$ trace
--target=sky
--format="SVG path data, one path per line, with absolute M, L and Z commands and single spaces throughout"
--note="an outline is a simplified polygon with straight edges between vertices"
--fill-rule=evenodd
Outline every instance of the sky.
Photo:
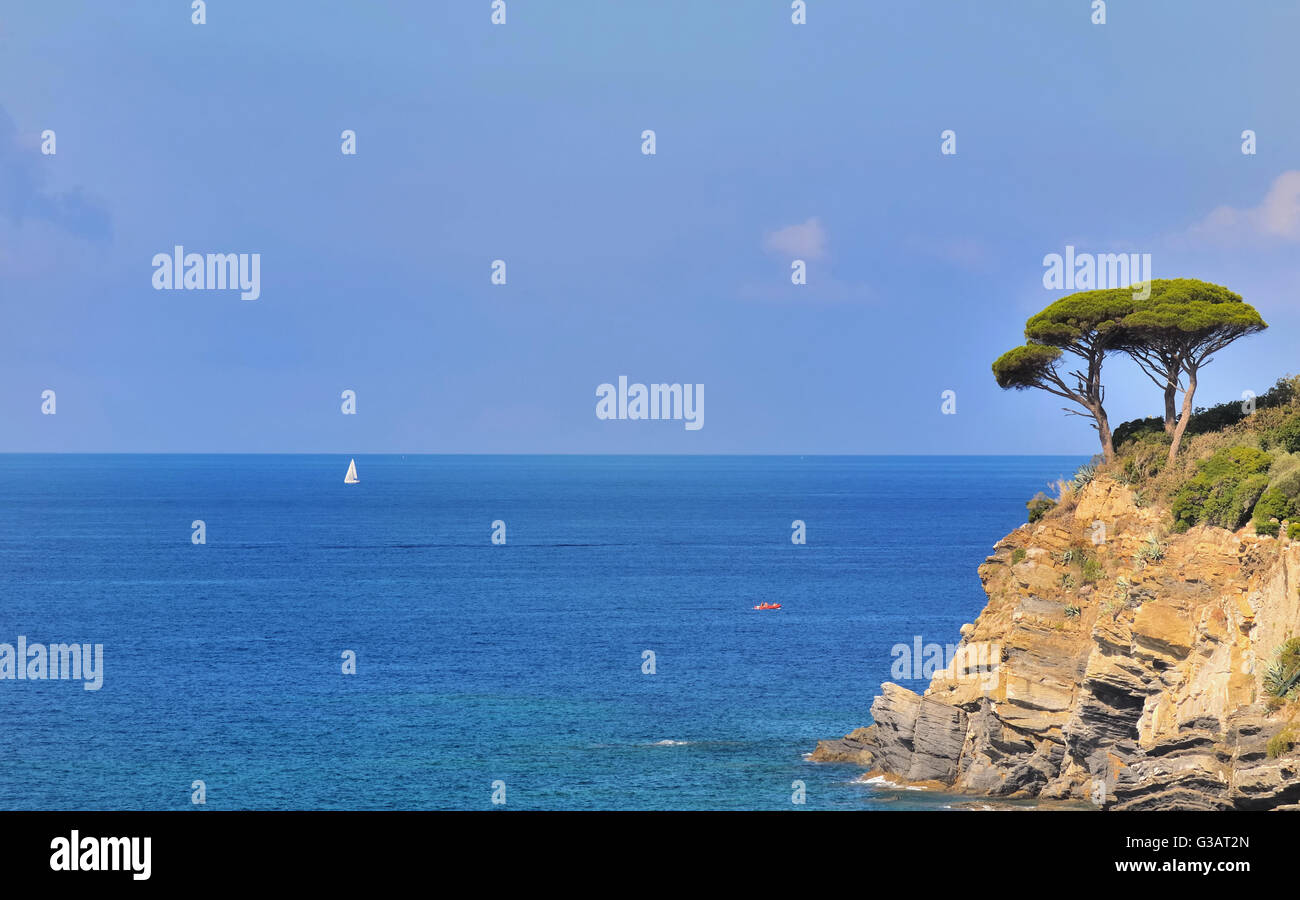
M 791 0 L 506 0 L 506 24 L 493 25 L 491 0 L 364 3 L 209 0 L 205 25 L 192 24 L 189 0 L 49 3 L 0 5 L 0 452 L 120 452 L 1090 454 L 1099 449 L 1094 432 L 1047 393 L 1000 391 L 989 363 L 1023 340 L 1024 319 L 1069 291 L 1044 288 L 1044 256 L 1065 251 L 1149 253 L 1154 277 L 1195 277 L 1229 286 L 1260 310 L 1271 329 L 1224 350 L 1201 374 L 1198 406 L 1235 399 L 1300 370 L 1300 114 L 1299 4 L 1113 0 L 1097 25 L 1090 0 L 878 3 L 807 0 L 807 24 L 792 24 Z M 704 385 L 704 424 L 598 419 L 597 388 L 624 375 L 631 381 Z M 187 252 L 260 254 L 260 297 L 219 290 L 154 290 L 154 258 L 181 244 Z M 1161 411 L 1160 391 L 1122 357 L 1104 370 L 1111 424 Z M 793 259 L 805 260 L 807 284 L 791 284 Z M 356 132 L 356 155 L 341 152 L 343 130 Z M 342 413 L 342 391 L 356 392 L 356 415 Z M 496 259 L 506 261 L 506 284 L 491 283 Z M 43 415 L 43 391 L 55 391 L 55 415 Z M 1256 132 L 1256 153 L 1242 153 L 1244 130 Z M 56 153 L 42 154 L 44 131 L 55 132 Z M 655 154 L 642 153 L 645 130 L 655 131 Z M 944 131 L 955 132 L 955 154 L 942 153 Z M 954 391 L 956 414 L 943 413 L 944 391 Z

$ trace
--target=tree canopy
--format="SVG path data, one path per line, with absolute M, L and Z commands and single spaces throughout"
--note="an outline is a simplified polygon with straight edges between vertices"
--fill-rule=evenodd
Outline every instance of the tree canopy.
M 1170 460 L 1175 456 L 1192 411 L 1199 369 L 1212 360 L 1212 355 L 1238 339 L 1267 328 L 1257 311 L 1226 287 L 1193 279 L 1154 279 L 1145 294 L 1137 294 L 1132 287 L 1084 291 L 1057 300 L 1025 322 L 1026 344 L 1002 355 L 992 364 L 995 378 L 1002 389 L 1038 388 L 1073 401 L 1088 415 L 1093 418 L 1106 459 L 1112 458 L 1113 448 L 1104 402 L 1105 390 L 1101 380 L 1102 363 L 1108 354 L 1119 352 L 1129 356 L 1164 392 L 1164 427 L 1171 436 Z M 1065 353 L 1082 360 L 1077 369 L 1062 373 L 1058 368 Z M 1182 415 L 1175 419 L 1177 391 L 1183 390 Z
M 1117 343 L 1165 392 L 1165 429 L 1172 437 L 1169 460 L 1175 457 L 1194 407 L 1193 400 L 1200 368 L 1212 361 L 1212 354 L 1241 338 L 1264 330 L 1267 325 L 1254 307 L 1226 287 L 1193 279 L 1167 279 L 1152 282 L 1150 296 L 1124 318 L 1116 335 Z M 1184 393 L 1181 414 L 1175 423 L 1173 419 L 1175 394 L 1181 388 Z
M 1134 311 L 1136 302 L 1130 289 L 1108 289 L 1081 292 L 1067 296 L 1053 303 L 1027 321 L 1024 336 L 1032 343 L 1052 345 L 1078 353 L 1074 348 L 1082 348 L 1106 341 L 1111 338 L 1126 316 Z
M 1131 291 L 1126 295 L 1108 290 L 1075 293 L 1055 302 L 1028 320 L 1024 329 L 1028 344 L 1004 354 L 994 364 L 994 374 L 1000 386 L 1014 388 L 1036 387 L 1070 400 L 1084 411 L 1066 408 L 1066 413 L 1091 416 L 1098 432 L 1104 456 L 1109 460 L 1113 455 L 1112 437 L 1104 404 L 1104 386 L 1101 382 L 1102 364 L 1106 355 L 1115 349 L 1115 335 L 1124 317 L 1134 309 Z M 1076 369 L 1063 373 L 1057 369 L 1065 353 L 1079 358 L 1080 364 Z
M 1031 387 L 1040 387 L 1043 381 L 1052 370 L 1053 366 L 1063 353 L 1059 348 L 1040 345 L 1028 344 L 1006 352 L 993 363 L 993 369 L 998 385 L 1005 389 L 1023 389 Z

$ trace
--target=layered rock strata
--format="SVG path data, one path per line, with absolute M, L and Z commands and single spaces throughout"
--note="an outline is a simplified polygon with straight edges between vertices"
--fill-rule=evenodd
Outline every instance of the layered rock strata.
M 936 673 L 922 696 L 889 682 L 871 706 L 873 725 L 818 745 L 812 760 L 853 763 L 900 783 L 996 797 L 1087 800 L 1112 809 L 1263 809 L 1300 803 L 1300 748 L 1288 750 L 1296 705 L 1271 701 L 1263 688 L 1263 674 L 1280 643 L 1300 634 L 1300 542 L 1208 527 L 1169 536 L 1167 513 L 1141 506 L 1132 489 L 1101 477 L 1079 492 L 1075 506 L 1007 535 L 978 569 L 989 603 L 964 636 L 948 668 Z

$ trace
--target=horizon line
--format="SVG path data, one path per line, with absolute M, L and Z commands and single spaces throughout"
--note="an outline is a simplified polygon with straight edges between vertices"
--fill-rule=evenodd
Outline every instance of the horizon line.
M 937 458 L 1004 457 L 1043 458 L 1067 456 L 1090 457 L 1100 455 L 1083 452 L 1025 453 L 871 453 L 835 452 L 727 452 L 705 453 L 625 452 L 440 452 L 416 451 L 0 451 L 0 456 L 249 456 L 429 456 L 456 457 L 525 457 L 556 456 L 594 457 L 807 457 L 912 458 L 916 457 Z

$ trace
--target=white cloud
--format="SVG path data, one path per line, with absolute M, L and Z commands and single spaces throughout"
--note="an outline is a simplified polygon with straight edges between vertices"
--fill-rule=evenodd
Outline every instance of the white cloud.
M 52 165 L 37 153 L 40 143 L 39 137 L 32 134 L 22 134 L 4 109 L 0 107 L 0 212 L 18 226 L 30 221 L 48 222 L 73 235 L 90 240 L 107 241 L 112 234 L 111 218 L 105 206 L 78 186 L 69 191 L 50 190 L 45 185 Z
M 1300 242 L 1300 170 L 1291 170 L 1282 173 L 1273 181 L 1261 202 L 1256 206 L 1244 209 L 1227 206 L 1221 206 L 1213 210 L 1202 221 L 1189 228 L 1188 236 L 1216 243 L 1234 244 L 1260 238 L 1294 242 Z
M 763 250 L 810 261 L 824 260 L 827 256 L 827 234 L 819 219 L 813 216 L 801 224 L 790 225 L 768 233 L 764 237 Z

